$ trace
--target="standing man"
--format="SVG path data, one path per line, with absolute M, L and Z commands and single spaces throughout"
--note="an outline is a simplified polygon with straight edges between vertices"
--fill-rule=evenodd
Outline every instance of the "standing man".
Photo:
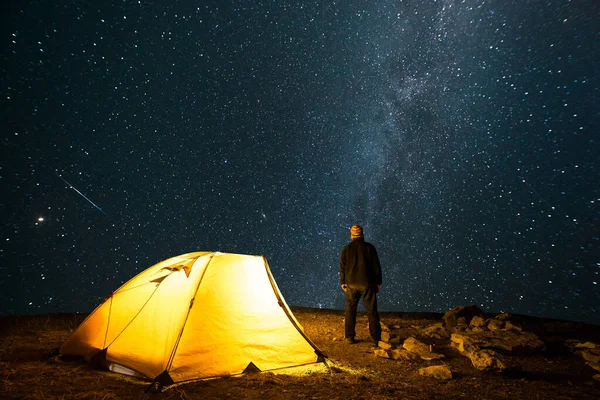
M 348 344 L 355 344 L 355 327 L 358 302 L 362 296 L 368 316 L 370 335 L 376 346 L 381 338 L 381 331 L 380 320 L 377 305 L 377 294 L 380 290 L 382 279 L 381 268 L 377 252 L 374 246 L 364 240 L 363 227 L 355 223 L 350 229 L 352 241 L 342 249 L 340 259 L 340 281 L 342 288 L 346 294 L 345 317 L 345 338 Z

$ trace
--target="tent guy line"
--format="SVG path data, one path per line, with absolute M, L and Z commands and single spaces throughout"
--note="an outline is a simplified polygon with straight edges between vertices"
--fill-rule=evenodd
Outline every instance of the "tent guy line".
M 55 173 L 60 179 L 66 183 L 69 187 L 75 191 L 87 201 L 91 204 L 97 209 L 105 215 L 108 216 L 108 214 L 104 212 L 101 208 L 92 201 L 84 194 L 76 188 L 60 175 L 57 173 Z

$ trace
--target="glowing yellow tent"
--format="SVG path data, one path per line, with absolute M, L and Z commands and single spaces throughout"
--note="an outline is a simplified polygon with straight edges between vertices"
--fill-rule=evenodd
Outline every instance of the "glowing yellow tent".
M 323 361 L 325 357 L 305 334 L 284 300 L 275 282 L 264 257 L 213 252 L 196 252 L 173 257 L 148 268 L 123 285 L 90 314 L 60 349 L 61 355 L 79 355 L 93 361 L 99 361 L 114 371 L 147 377 L 163 385 L 195 379 L 238 374 L 243 372 L 273 370 Z

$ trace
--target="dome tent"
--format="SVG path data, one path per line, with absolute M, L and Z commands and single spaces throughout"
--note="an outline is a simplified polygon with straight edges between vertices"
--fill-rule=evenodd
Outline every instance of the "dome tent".
M 164 385 L 196 379 L 240 374 L 244 372 L 273 370 L 324 361 L 325 356 L 309 339 L 285 302 L 274 280 L 265 257 L 214 252 L 196 252 L 170 258 L 143 271 L 122 286 L 90 314 L 60 349 L 60 355 L 78 355 L 94 362 L 100 362 L 114 371 L 144 376 Z

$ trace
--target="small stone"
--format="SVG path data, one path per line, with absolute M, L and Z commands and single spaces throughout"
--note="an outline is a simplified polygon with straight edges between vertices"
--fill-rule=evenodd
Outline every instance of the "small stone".
M 391 338 L 391 333 L 390 335 L 389 331 L 382 331 L 381 334 L 381 340 L 387 342 L 389 342 Z
M 600 382 L 600 374 L 597 374 L 593 376 L 593 379 Z
M 585 342 L 583 343 L 577 343 L 575 346 L 575 348 L 581 348 L 594 349 L 598 346 L 595 343 L 591 342 Z
M 452 380 L 452 373 L 450 369 L 445 365 L 439 365 L 437 366 L 433 366 L 419 369 L 418 371 L 421 376 L 425 376 L 434 378 L 440 380 L 447 381 Z
M 408 351 L 404 349 L 392 349 L 389 353 L 390 357 L 395 360 L 399 360 L 402 359 L 408 361 L 413 361 L 418 360 L 421 358 L 416 354 Z
M 479 333 L 484 332 L 486 331 L 485 327 L 484 327 L 477 326 L 472 328 L 472 332 Z
M 392 345 L 390 343 L 383 341 L 379 341 L 378 343 L 378 347 L 387 350 L 392 348 Z
M 374 350 L 374 355 L 378 357 L 390 359 L 390 354 L 384 349 L 379 348 Z

